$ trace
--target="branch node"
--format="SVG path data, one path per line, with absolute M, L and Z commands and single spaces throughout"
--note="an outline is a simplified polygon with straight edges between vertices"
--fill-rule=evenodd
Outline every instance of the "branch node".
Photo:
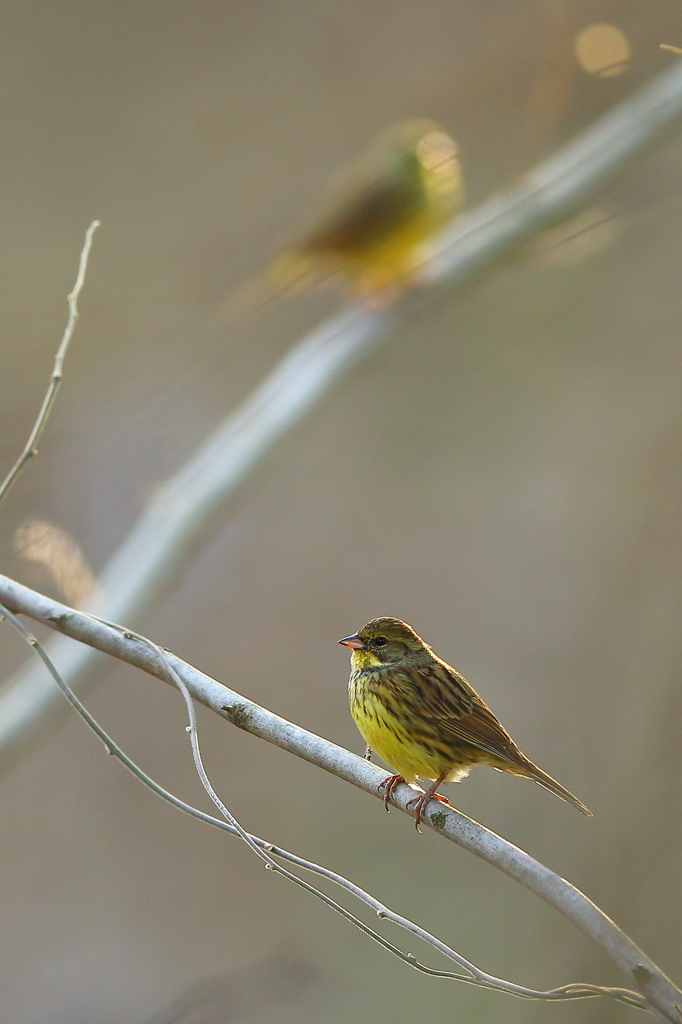
M 638 982 L 647 982 L 653 978 L 654 974 L 649 968 L 642 964 L 637 964 L 632 971 L 633 975 Z
M 67 631 L 66 630 L 70 617 L 68 613 L 62 613 L 60 614 L 55 614 L 46 616 L 45 622 L 61 632 Z
M 224 713 L 226 718 L 233 724 L 241 729 L 248 730 L 252 720 L 252 716 L 248 707 L 246 704 L 236 703 L 232 705 L 222 705 L 221 709 Z

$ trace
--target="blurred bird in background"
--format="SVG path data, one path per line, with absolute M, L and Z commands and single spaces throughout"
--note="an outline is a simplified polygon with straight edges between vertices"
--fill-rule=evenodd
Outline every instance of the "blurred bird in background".
M 414 284 L 423 255 L 422 244 L 460 211 L 463 200 L 463 184 L 455 141 L 433 120 L 418 118 L 401 121 L 384 131 L 361 157 L 338 175 L 331 185 L 327 204 L 309 230 L 280 254 L 266 270 L 238 289 L 228 300 L 227 313 L 242 316 L 258 311 L 275 299 L 321 283 L 342 284 L 355 295 L 381 305 Z

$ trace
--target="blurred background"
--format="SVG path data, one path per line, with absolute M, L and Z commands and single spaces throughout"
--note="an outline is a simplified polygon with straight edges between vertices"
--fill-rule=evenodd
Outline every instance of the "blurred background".
M 481 769 L 448 793 L 458 806 L 581 887 L 674 978 L 682 979 L 681 509 L 681 136 L 673 131 L 591 203 L 610 228 L 571 245 L 510 258 L 465 290 L 442 295 L 397 329 L 261 465 L 163 605 L 135 625 L 184 658 L 285 717 L 361 753 L 346 701 L 347 653 L 335 643 L 375 614 L 402 616 L 473 682 L 527 754 L 595 811 L 591 821 L 525 781 Z M 56 596 L 79 597 L 36 556 L 35 520 L 55 528 L 83 573 L 97 576 L 155 491 L 303 333 L 343 301 L 333 290 L 303 293 L 236 331 L 220 320 L 225 297 L 306 224 L 329 176 L 398 117 L 433 116 L 458 140 L 470 204 L 513 182 L 520 173 L 676 59 L 658 44 L 682 44 L 680 0 L 487 0 L 347 2 L 46 0 L 5 6 L 0 13 L 2 97 L 0 454 L 8 469 L 28 435 L 52 366 L 86 225 L 101 218 L 62 391 L 40 451 L 1 510 L 2 571 Z M 543 1006 L 418 976 L 304 893 L 269 875 L 240 843 L 180 815 L 141 788 L 73 715 L 65 713 L 0 774 L 3 839 L 0 849 L 0 1016 L 13 1024 L 220 1024 L 231 1020 L 262 1024 L 406 1024 L 418 1019 L 484 1024 L 607 1024 L 640 1020 L 637 1011 L 602 1001 Z M 602 953 L 557 912 L 487 865 L 313 767 L 199 710 L 202 747 L 215 786 L 246 828 L 348 875 L 490 972 L 542 989 L 571 981 L 624 983 Z M 181 699 L 165 685 L 113 663 L 94 680 L 87 702 L 130 755 L 173 791 L 206 807 L 191 763 Z M 26 659 L 18 638 L 3 629 L 0 650 L 4 675 Z

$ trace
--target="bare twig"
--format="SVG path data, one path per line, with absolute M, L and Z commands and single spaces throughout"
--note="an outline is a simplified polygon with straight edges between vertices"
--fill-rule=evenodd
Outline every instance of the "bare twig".
M 189 729 L 195 766 L 205 789 L 225 818 L 225 822 L 210 816 L 186 803 L 161 787 L 133 762 L 97 722 L 62 678 L 43 647 L 13 613 L 0 604 L 0 617 L 6 618 L 40 657 L 65 697 L 105 745 L 108 752 L 116 757 L 146 786 L 174 806 L 205 822 L 241 837 L 263 862 L 265 867 L 287 878 L 321 900 L 375 941 L 411 967 L 430 976 L 454 980 L 532 1000 L 561 1001 L 607 996 L 645 1011 L 648 1005 L 642 996 L 631 990 L 580 983 L 572 983 L 551 990 L 541 991 L 517 985 L 484 972 L 434 936 L 408 919 L 397 914 L 354 883 L 330 869 L 306 860 L 246 832 L 217 795 L 209 780 L 200 755 L 193 702 L 189 690 L 163 650 L 146 638 L 100 619 L 95 620 L 114 629 L 126 639 L 143 644 L 158 660 L 165 671 L 167 681 L 178 687 L 185 701 L 190 722 Z M 279 858 L 335 883 L 370 907 L 380 918 L 398 925 L 433 947 L 467 971 L 468 975 L 433 969 L 421 963 L 411 954 L 401 950 L 320 890 L 282 867 L 273 857 Z
M 510 191 L 461 216 L 434 241 L 430 260 L 423 267 L 421 292 L 386 310 L 352 305 L 305 337 L 158 493 L 99 578 L 106 596 L 95 608 L 110 619 L 133 622 L 161 600 L 265 453 L 327 393 L 335 382 L 389 330 L 399 317 L 413 310 L 439 288 L 459 285 L 543 226 L 576 208 L 587 196 L 648 145 L 682 112 L 682 66 L 676 64 L 604 117 L 528 175 Z M 54 689 L 40 671 L 30 667 L 19 672 L 0 698 L 0 756 L 21 747 L 58 704 Z M 57 643 L 49 648 L 72 684 L 79 687 L 90 674 L 96 655 L 91 651 Z
M 81 253 L 78 273 L 74 288 L 68 296 L 69 318 L 60 345 L 56 354 L 54 365 L 49 384 L 39 413 L 27 442 L 21 454 L 0 487 L 0 504 L 5 497 L 28 461 L 37 454 L 37 445 L 46 424 L 62 380 L 64 360 L 79 316 L 77 304 L 84 281 L 94 232 L 101 223 L 95 219 L 90 225 L 86 232 L 84 244 Z
M 225 717 L 240 728 L 287 750 L 351 783 L 376 797 L 385 773 L 364 759 L 279 717 L 212 679 L 167 651 L 159 658 L 150 641 L 139 642 L 135 635 L 85 614 L 73 610 L 0 575 L 0 602 L 15 613 L 25 614 L 64 634 L 138 667 L 168 682 L 168 665 L 180 677 L 193 698 Z M 622 970 L 626 972 L 644 997 L 646 1008 L 664 1024 L 678 1024 L 675 1004 L 680 1002 L 682 994 L 649 958 L 587 897 L 568 882 L 504 839 L 454 809 L 433 801 L 428 807 L 425 822 L 441 835 L 474 853 L 539 895 L 567 917 L 598 944 Z M 395 805 L 408 814 L 407 805 L 414 793 L 406 785 L 396 791 Z

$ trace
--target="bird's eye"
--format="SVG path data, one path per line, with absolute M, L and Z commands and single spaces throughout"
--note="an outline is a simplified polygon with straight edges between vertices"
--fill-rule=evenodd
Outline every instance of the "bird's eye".
M 374 646 L 381 647 L 386 645 L 387 641 L 385 637 L 376 637 L 373 642 Z

